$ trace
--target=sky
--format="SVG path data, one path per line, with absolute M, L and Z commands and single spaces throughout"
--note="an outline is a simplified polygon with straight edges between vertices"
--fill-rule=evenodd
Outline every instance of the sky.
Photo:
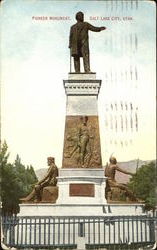
M 112 152 L 116 156 L 118 161 L 126 161 L 139 158 L 143 160 L 151 160 L 156 158 L 156 129 L 155 125 L 156 117 L 155 105 L 156 101 L 155 90 L 156 82 L 155 47 L 155 3 L 151 1 L 134 1 L 133 3 L 121 1 L 81 1 L 17 0 L 4 0 L 1 5 L 1 53 L 2 57 L 1 64 L 1 136 L 2 142 L 6 140 L 10 154 L 9 160 L 13 163 L 18 153 L 24 165 L 32 165 L 36 170 L 45 167 L 48 156 L 54 156 L 58 167 L 62 166 L 62 159 L 66 106 L 66 98 L 62 79 L 67 79 L 70 67 L 70 61 L 68 45 L 70 26 L 74 24 L 76 11 L 84 11 L 85 20 L 96 26 L 106 26 L 106 30 L 99 33 L 90 32 L 89 36 L 90 44 L 91 66 L 92 71 L 96 72 L 97 78 L 103 80 L 98 102 L 102 158 L 104 166 Z M 105 130 L 106 106 L 111 100 L 122 100 L 130 100 L 138 107 L 139 123 L 138 133 L 117 133 Z M 138 74 L 138 80 L 132 82 L 137 86 L 131 87 L 129 79 L 125 81 L 120 78 L 120 73 L 124 70 L 129 71 L 130 67 L 137 68 Z M 132 138 L 133 144 L 125 147 L 109 144 L 110 138 Z M 114 80 L 110 80 L 109 75 L 111 71 L 118 74 L 116 85 L 114 85 Z M 49 17 L 67 17 L 67 20 L 53 20 Z M 131 48 L 129 41 L 131 36 L 133 40 Z M 137 37 L 138 43 L 135 48 L 135 37 Z

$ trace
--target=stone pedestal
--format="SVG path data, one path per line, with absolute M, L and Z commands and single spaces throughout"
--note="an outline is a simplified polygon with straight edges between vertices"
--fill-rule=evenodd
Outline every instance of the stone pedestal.
M 106 177 L 104 177 L 104 171 L 100 169 L 82 169 L 77 168 L 73 169 L 60 169 L 59 171 L 58 184 L 59 192 L 59 196 L 56 202 L 58 204 L 91 204 L 89 205 L 96 204 L 102 205 L 106 204 L 105 193 L 106 181 Z
M 42 197 L 42 202 L 47 202 L 45 203 L 49 202 L 52 203 L 56 203 L 56 201 L 58 197 L 58 187 L 50 186 L 43 188 Z
M 56 203 L 59 204 L 99 204 L 106 204 L 105 194 L 106 180 L 102 166 L 100 140 L 97 100 L 101 84 L 101 80 L 96 80 L 96 73 L 85 74 L 87 73 L 69 73 L 68 80 L 64 80 L 64 87 L 67 98 L 64 143 L 63 156 L 62 169 L 59 170 L 58 184 L 59 191 L 59 195 Z
M 69 80 L 64 80 L 64 85 L 67 98 L 66 113 L 65 131 L 64 138 L 64 142 L 63 157 L 62 168 L 102 168 L 101 153 L 100 143 L 99 126 L 98 115 L 97 100 L 101 84 L 101 80 L 96 80 L 96 73 L 88 74 L 82 73 L 78 74 L 74 73 L 70 73 L 68 79 Z

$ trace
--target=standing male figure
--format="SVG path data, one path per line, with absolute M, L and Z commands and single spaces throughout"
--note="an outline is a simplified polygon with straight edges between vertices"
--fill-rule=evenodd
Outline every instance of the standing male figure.
M 89 52 L 88 32 L 90 29 L 90 31 L 99 32 L 106 29 L 106 27 L 97 27 L 93 26 L 87 22 L 84 22 L 84 15 L 82 12 L 78 12 L 76 15 L 76 17 L 77 23 L 72 26 L 70 32 L 69 43 L 69 47 L 71 51 L 71 55 L 70 56 L 74 57 L 74 64 L 75 72 L 78 73 L 80 72 L 80 57 L 83 57 L 83 61 L 84 67 L 85 72 L 90 73 L 90 69 Z
M 76 151 L 79 153 L 79 162 L 83 168 L 88 166 L 91 157 L 92 151 L 91 153 L 90 141 L 91 137 L 93 140 L 93 136 L 90 136 L 89 131 L 88 125 L 87 124 L 88 120 L 88 116 L 81 116 L 80 119 L 81 123 L 78 128 L 77 135 L 77 140 L 75 145 L 73 149 L 69 154 L 69 155 L 65 157 L 70 158 L 71 158 Z M 84 159 L 86 158 L 86 155 L 88 155 L 88 159 Z

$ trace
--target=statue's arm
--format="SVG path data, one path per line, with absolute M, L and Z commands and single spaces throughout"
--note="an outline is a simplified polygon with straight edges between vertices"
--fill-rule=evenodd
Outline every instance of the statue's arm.
M 107 28 L 103 26 L 101 27 L 96 27 L 88 23 L 87 22 L 88 27 L 88 31 L 89 30 L 96 32 L 99 32 L 106 29 Z
M 118 166 L 116 164 L 116 170 L 123 173 L 128 175 L 132 175 L 133 177 L 134 174 L 130 172 L 126 171 L 122 169 Z
M 48 179 L 52 170 L 50 168 L 44 178 L 40 180 L 37 184 L 41 185 L 39 184 L 41 184 Z

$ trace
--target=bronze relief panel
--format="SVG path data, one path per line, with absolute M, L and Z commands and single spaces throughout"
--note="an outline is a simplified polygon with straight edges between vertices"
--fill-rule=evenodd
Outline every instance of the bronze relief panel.
M 64 142 L 63 159 L 63 163 L 62 167 L 65 168 L 102 168 L 100 142 L 99 129 L 98 116 L 67 116 L 66 118 L 65 133 Z

